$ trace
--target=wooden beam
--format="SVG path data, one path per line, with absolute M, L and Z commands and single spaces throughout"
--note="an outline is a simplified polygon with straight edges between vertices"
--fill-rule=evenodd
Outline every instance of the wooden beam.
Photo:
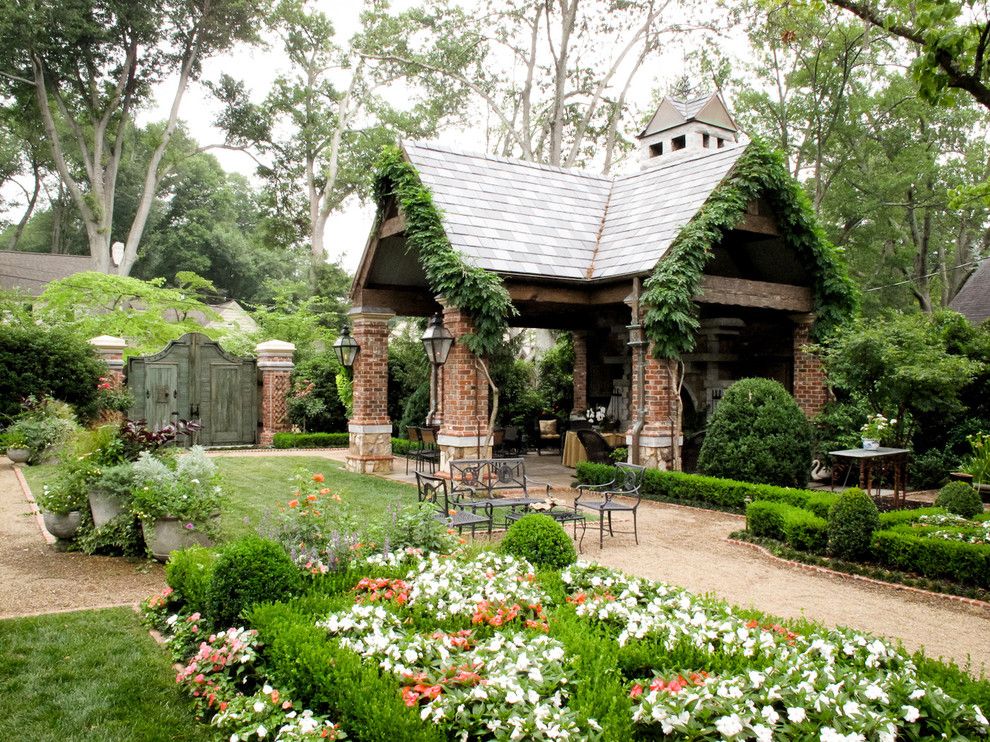
M 631 292 L 631 282 L 599 287 L 594 285 L 584 286 L 564 286 L 532 283 L 506 279 L 505 285 L 513 302 L 524 302 L 583 305 L 621 304 Z
M 400 214 L 384 221 L 379 230 L 379 239 L 384 239 L 391 236 L 404 232 L 406 228 L 404 215 Z
M 812 292 L 809 288 L 790 285 L 706 275 L 702 277 L 701 292 L 694 300 L 703 303 L 775 309 L 793 312 L 811 312 L 813 308 Z
M 780 236 L 780 232 L 774 218 L 770 216 L 746 213 L 734 229 L 748 232 L 773 236 Z
M 351 302 L 356 306 L 371 306 L 391 308 L 399 316 L 429 316 L 442 309 L 439 304 L 428 290 L 402 287 L 378 287 L 374 288 L 360 287 L 352 295 Z

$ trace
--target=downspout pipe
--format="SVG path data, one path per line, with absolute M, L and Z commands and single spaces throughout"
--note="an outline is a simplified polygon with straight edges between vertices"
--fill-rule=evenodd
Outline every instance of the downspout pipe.
M 632 322 L 627 327 L 630 338 L 628 344 L 633 350 L 634 355 L 635 379 L 638 404 L 638 408 L 635 412 L 636 416 L 630 435 L 629 463 L 640 464 L 640 437 L 645 424 L 646 409 L 645 400 L 645 348 L 647 343 L 643 337 L 643 332 L 640 301 L 640 278 L 636 276 L 633 280 L 632 311 Z

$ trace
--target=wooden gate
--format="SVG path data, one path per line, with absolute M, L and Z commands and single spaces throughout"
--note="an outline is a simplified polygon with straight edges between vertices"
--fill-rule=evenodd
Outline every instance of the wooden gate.
M 257 435 L 258 417 L 257 389 L 258 385 L 256 363 L 253 359 L 238 358 L 225 353 L 217 343 L 200 333 L 189 333 L 170 343 L 159 353 L 128 359 L 127 383 L 136 401 L 129 414 L 132 419 L 145 419 L 150 427 L 157 430 L 180 419 L 200 421 L 203 427 L 196 439 L 200 445 L 222 445 L 255 444 Z

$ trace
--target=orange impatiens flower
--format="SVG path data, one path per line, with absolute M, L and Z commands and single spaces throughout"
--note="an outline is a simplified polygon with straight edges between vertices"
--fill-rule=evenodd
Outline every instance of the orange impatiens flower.
M 299 505 L 299 501 L 297 499 L 293 499 L 288 502 L 288 506 L 291 508 L 295 508 Z
M 311 494 L 307 495 L 306 500 L 309 502 L 313 502 L 317 501 L 318 497 L 314 494 Z
M 325 476 L 321 473 L 315 473 L 312 477 L 313 481 L 319 483 L 321 483 L 325 481 Z

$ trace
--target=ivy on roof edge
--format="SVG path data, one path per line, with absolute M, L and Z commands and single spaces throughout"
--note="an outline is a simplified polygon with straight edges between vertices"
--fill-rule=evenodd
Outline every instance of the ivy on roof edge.
M 461 338 L 470 351 L 480 356 L 489 355 L 503 344 L 508 317 L 516 313 L 508 293 L 498 276 L 481 268 L 468 266 L 451 244 L 443 228 L 441 216 L 428 189 L 422 183 L 417 172 L 395 145 L 383 149 L 376 165 L 374 181 L 374 194 L 379 205 L 389 196 L 394 196 L 406 221 L 406 250 L 415 249 L 431 290 L 468 315 L 474 324 L 475 332 Z
M 817 221 L 806 193 L 788 171 L 781 156 L 760 141 L 753 141 L 739 158 L 727 179 L 714 190 L 695 217 L 687 224 L 646 281 L 641 299 L 647 307 L 644 323 L 646 337 L 653 343 L 655 357 L 662 359 L 673 359 L 694 349 L 699 328 L 698 305 L 693 298 L 699 294 L 703 271 L 712 255 L 712 247 L 743 219 L 748 202 L 762 196 L 773 207 L 785 244 L 813 267 L 813 301 L 816 320 L 812 335 L 820 341 L 852 317 L 857 305 L 856 293 L 838 249 L 831 244 Z

